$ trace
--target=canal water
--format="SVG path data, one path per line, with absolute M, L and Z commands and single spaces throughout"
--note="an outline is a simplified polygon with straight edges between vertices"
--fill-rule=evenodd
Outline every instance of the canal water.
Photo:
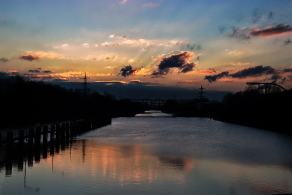
M 12 171 L 7 172 L 2 168 L 0 174 L 0 195 L 33 194 L 55 195 L 62 194 L 80 194 L 91 195 L 96 194 L 119 195 L 153 195 L 157 194 L 174 195 L 194 194 L 203 195 L 260 195 L 292 193 L 292 141 L 289 137 L 262 130 L 225 123 L 203 118 L 173 118 L 158 112 L 150 112 L 131 118 L 115 118 L 111 125 L 92 131 L 79 137 L 73 142 L 57 153 L 53 153 L 33 163 L 24 161 L 23 167 L 12 166 Z M 1 159 L 1 166 L 5 167 L 5 159 Z

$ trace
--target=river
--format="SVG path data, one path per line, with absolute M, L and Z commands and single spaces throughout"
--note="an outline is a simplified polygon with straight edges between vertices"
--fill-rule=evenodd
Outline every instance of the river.
M 6 195 L 23 194 L 43 194 L 47 195 L 72 194 L 145 195 L 163 194 L 168 195 L 190 194 L 207 195 L 219 194 L 224 195 L 252 195 L 292 193 L 292 141 L 289 137 L 262 130 L 220 122 L 203 118 L 175 118 L 156 112 L 150 112 L 131 118 L 114 118 L 111 125 L 95 130 L 76 138 L 74 142 L 59 152 L 50 155 L 36 162 L 28 164 L 24 161 L 24 167 L 13 166 L 12 171 L 8 175 L 3 168 L 0 173 L 0 194 Z

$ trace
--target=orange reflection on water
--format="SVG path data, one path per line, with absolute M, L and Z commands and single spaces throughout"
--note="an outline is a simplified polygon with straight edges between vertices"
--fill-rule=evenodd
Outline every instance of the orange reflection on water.
M 120 184 L 133 183 L 141 183 L 143 182 L 152 183 L 157 180 L 172 180 L 180 183 L 184 183 L 187 173 L 192 169 L 193 163 L 191 159 L 173 158 L 171 157 L 154 155 L 146 150 L 141 145 L 119 145 L 99 144 L 93 141 L 82 141 L 77 143 L 74 147 L 65 151 L 64 152 L 53 157 L 54 167 L 55 171 L 65 171 L 65 174 L 69 174 L 75 176 L 82 175 L 87 176 L 89 175 L 94 178 L 110 179 L 119 182 Z M 46 160 L 49 164 L 52 160 L 52 156 Z

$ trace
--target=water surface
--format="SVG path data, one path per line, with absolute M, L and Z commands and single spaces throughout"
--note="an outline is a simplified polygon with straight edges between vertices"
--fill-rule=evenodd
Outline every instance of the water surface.
M 114 119 L 112 125 L 93 131 L 79 137 L 73 142 L 58 152 L 53 152 L 45 158 L 29 163 L 23 160 L 24 164 L 23 168 L 14 166 L 9 174 L 3 168 L 0 173 L 0 194 L 55 194 L 124 194 L 128 195 L 147 194 L 196 194 L 203 195 L 218 194 L 235 195 L 240 194 L 253 195 L 287 193 L 292 193 L 292 142 L 290 138 L 270 132 L 220 122 L 202 118 L 174 118 L 152 113 L 152 117 L 142 115 L 132 118 L 120 118 Z

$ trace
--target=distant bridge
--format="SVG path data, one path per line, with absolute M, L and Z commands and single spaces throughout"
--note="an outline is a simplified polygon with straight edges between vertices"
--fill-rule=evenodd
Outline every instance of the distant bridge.
M 153 107 L 160 107 L 164 105 L 165 105 L 165 104 L 167 100 L 165 99 L 132 99 L 131 101 L 138 103 L 142 103 L 141 104 Z

